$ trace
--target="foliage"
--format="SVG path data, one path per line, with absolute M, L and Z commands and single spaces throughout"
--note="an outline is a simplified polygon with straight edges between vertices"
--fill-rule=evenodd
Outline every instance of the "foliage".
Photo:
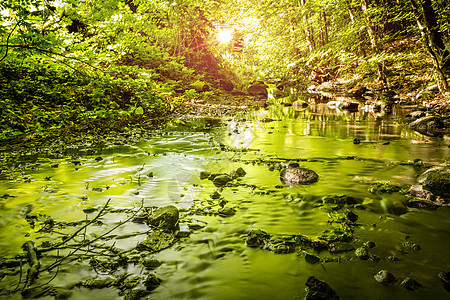
M 0 3 L 0 101 L 2 124 L 0 138 L 47 133 L 54 129 L 69 127 L 80 128 L 107 128 L 116 130 L 163 115 L 181 101 L 195 97 L 213 97 L 214 91 L 191 90 L 193 85 L 202 82 L 214 88 L 224 79 L 232 81 L 237 89 L 244 89 L 245 84 L 254 80 L 306 78 L 311 70 L 326 67 L 343 75 L 356 72 L 371 80 L 386 74 L 403 73 L 399 71 L 407 61 L 423 59 L 423 53 L 416 45 L 420 32 L 409 0 L 390 1 L 352 0 L 284 0 L 278 1 L 206 0 L 177 0 L 172 2 L 152 0 L 76 0 L 54 1 L 30 0 L 5 0 Z M 439 0 L 432 2 L 444 40 L 448 43 L 450 26 L 447 16 L 450 9 L 447 1 Z M 233 39 L 227 44 L 221 44 L 214 39 L 221 28 L 233 31 Z M 390 47 L 405 40 L 409 41 L 399 49 Z M 412 48 L 416 56 L 407 54 Z M 394 81 L 384 79 L 385 84 Z

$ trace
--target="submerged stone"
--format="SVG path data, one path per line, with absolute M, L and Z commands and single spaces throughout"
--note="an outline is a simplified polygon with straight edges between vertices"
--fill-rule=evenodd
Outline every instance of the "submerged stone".
M 413 291 L 423 286 L 418 282 L 410 277 L 406 277 L 401 283 L 402 286 L 411 291 Z
M 338 253 L 351 251 L 355 249 L 353 245 L 349 243 L 345 242 L 334 242 L 329 245 L 329 251 L 333 253 Z
M 281 171 L 280 175 L 280 179 L 284 184 L 291 185 L 303 185 L 310 184 L 316 182 L 317 182 L 319 177 L 317 173 L 312 170 L 304 168 L 288 166 Z
M 161 230 L 150 231 L 145 240 L 139 243 L 135 248 L 139 251 L 146 251 L 150 253 L 154 253 L 170 247 L 177 241 L 177 237 L 175 234 L 166 232 Z
M 320 280 L 313 276 L 310 276 L 307 280 L 305 284 L 307 287 L 307 293 L 305 299 L 308 300 L 335 300 L 339 299 L 339 297 L 335 291 L 325 282 Z

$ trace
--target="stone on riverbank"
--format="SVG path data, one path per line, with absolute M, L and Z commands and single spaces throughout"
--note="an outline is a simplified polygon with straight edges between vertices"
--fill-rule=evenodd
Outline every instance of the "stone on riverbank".
M 422 134 L 430 136 L 437 136 L 441 135 L 444 131 L 445 127 L 445 125 L 441 117 L 437 116 L 427 116 L 418 119 L 409 124 L 410 128 Z
M 258 96 L 262 96 L 266 98 L 267 98 L 268 94 L 267 87 L 263 82 L 256 81 L 252 83 L 247 87 L 247 92 L 249 95 Z

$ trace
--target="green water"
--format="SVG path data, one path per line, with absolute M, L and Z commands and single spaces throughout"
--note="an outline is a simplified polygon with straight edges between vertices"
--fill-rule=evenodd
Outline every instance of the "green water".
M 189 122 L 173 122 L 166 131 L 127 145 L 104 147 L 95 151 L 72 149 L 58 153 L 24 154 L 12 163 L 3 157 L 0 178 L 0 193 L 12 196 L 0 198 L 0 257 L 9 257 L 22 252 L 21 245 L 26 241 L 41 236 L 24 220 L 24 211 L 48 215 L 57 220 L 74 221 L 93 217 L 84 213 L 83 209 L 102 206 L 109 198 L 114 208 L 135 208 L 143 201 L 145 206 L 176 205 L 183 216 L 180 225 L 182 230 L 188 230 L 189 225 L 198 224 L 202 226 L 170 248 L 153 256 L 164 263 L 154 272 L 163 282 L 148 298 L 155 299 L 304 299 L 306 279 L 312 275 L 327 282 L 342 299 L 448 299 L 449 295 L 436 275 L 450 265 L 450 210 L 444 207 L 436 210 L 410 209 L 404 214 L 395 214 L 395 207 L 403 206 L 406 199 L 401 193 L 373 194 L 368 191 L 370 182 L 385 181 L 401 185 L 413 185 L 423 170 L 406 162 L 421 158 L 425 164 L 436 164 L 450 155 L 449 140 L 445 138 L 430 138 L 411 131 L 398 120 L 407 112 L 397 108 L 393 115 L 383 116 L 363 112 L 351 113 L 328 109 L 325 104 L 318 104 L 297 112 L 290 107 L 274 106 L 265 111 L 254 112 L 247 120 L 224 122 L 201 120 Z M 316 204 L 322 197 L 343 194 L 353 196 L 364 201 L 365 210 L 354 210 L 359 216 L 355 245 L 359 246 L 368 240 L 376 243 L 371 252 L 380 257 L 381 261 L 361 260 L 352 252 L 337 255 L 324 251 L 315 254 L 322 258 L 342 257 L 340 262 L 309 264 L 301 253 L 275 254 L 266 250 L 246 247 L 245 241 L 248 231 L 258 228 L 272 234 L 297 234 L 317 236 L 330 227 L 328 212 Z M 220 191 L 228 206 L 236 209 L 236 214 L 230 217 L 189 214 L 192 207 L 207 207 L 211 205 L 210 195 L 217 189 L 210 181 L 198 178 L 201 171 L 228 173 L 241 167 L 247 172 L 236 187 L 227 187 Z M 270 168 L 270 163 L 299 158 L 301 166 L 314 170 L 320 177 L 318 182 L 310 185 L 293 187 L 281 185 L 278 170 Z M 60 287 L 91 277 L 104 278 L 87 265 L 73 263 L 62 267 L 51 283 Z M 408 275 L 425 286 L 412 293 L 398 284 L 383 287 L 372 276 L 382 269 L 389 269 L 400 281 Z M 88 290 L 83 288 L 73 290 L 71 299 L 122 299 L 114 288 Z M 117 234 L 148 230 L 145 225 L 131 223 L 117 229 Z M 399 252 L 400 246 L 407 239 L 422 246 L 420 251 Z M 116 242 L 115 246 L 122 249 L 134 248 L 140 236 Z M 107 215 L 102 221 L 108 226 L 114 226 L 126 216 Z M 5 277 L 0 283 L 2 289 L 17 285 L 17 278 Z M 126 272 L 142 274 L 140 266 L 129 266 Z M 43 282 L 52 277 L 52 273 L 40 275 Z M 386 260 L 391 255 L 400 256 L 400 261 Z M 21 299 L 17 294 L 4 299 Z M 361 140 L 360 144 L 353 144 L 355 137 Z M 93 228 L 90 235 L 102 230 Z M 101 192 L 92 188 L 102 188 Z

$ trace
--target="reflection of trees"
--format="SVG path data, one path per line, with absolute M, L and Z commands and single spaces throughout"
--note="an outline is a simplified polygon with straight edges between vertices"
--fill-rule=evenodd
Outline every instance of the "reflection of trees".
M 293 135 L 305 135 L 334 137 L 339 139 L 354 138 L 358 138 L 364 141 L 380 141 L 404 138 L 419 138 L 422 136 L 412 131 L 406 126 L 404 126 L 394 121 L 405 115 L 407 112 L 400 109 L 394 109 L 391 114 L 377 113 L 360 110 L 356 112 L 343 111 L 338 109 L 332 108 L 323 103 L 313 104 L 302 110 L 296 110 L 291 107 L 285 107 L 281 105 L 272 105 L 266 110 L 261 111 L 253 116 L 257 119 L 262 117 L 277 120 L 302 120 L 302 122 L 283 122 L 283 128 L 277 128 L 283 133 Z M 274 123 L 270 123 L 266 126 L 272 127 Z

